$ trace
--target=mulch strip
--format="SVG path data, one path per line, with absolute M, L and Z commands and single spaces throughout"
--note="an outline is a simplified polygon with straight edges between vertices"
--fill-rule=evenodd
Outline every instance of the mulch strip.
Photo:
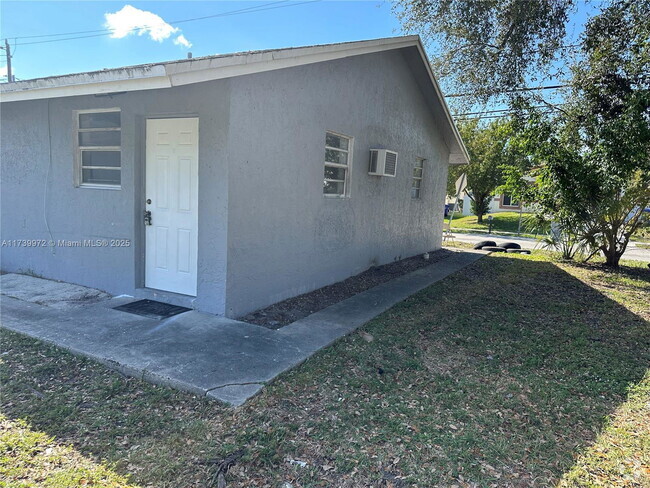
M 429 259 L 425 260 L 422 255 L 415 256 L 380 266 L 374 266 L 363 272 L 347 279 L 280 302 L 238 318 L 238 320 L 263 326 L 272 329 L 278 329 L 318 311 L 381 284 L 424 267 L 431 265 L 448 257 L 455 252 L 445 249 L 429 252 Z

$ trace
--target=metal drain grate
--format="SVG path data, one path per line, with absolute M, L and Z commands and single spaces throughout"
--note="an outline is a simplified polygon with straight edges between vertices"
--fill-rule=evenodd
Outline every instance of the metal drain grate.
M 155 319 L 163 319 L 192 310 L 188 308 L 164 303 L 146 299 L 144 299 L 115 307 L 113 309 L 142 316 Z

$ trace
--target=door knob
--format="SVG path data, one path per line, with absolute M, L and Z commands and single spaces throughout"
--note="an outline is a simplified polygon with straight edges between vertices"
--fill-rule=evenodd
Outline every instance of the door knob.
M 147 199 L 146 202 L 147 204 L 151 204 L 152 203 L 151 199 Z

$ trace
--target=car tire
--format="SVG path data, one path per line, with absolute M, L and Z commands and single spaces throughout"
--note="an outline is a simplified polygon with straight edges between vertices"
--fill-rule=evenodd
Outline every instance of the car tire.
M 484 246 L 482 249 L 482 250 L 492 252 L 505 252 L 508 250 L 504 248 L 499 246 Z
M 485 240 L 486 241 L 481 241 L 474 245 L 473 249 L 477 250 L 481 250 L 483 247 L 488 246 L 496 246 L 496 242 L 495 241 Z

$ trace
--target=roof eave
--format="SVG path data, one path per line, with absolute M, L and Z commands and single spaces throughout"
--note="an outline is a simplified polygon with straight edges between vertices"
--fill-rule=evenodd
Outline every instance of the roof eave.
M 284 49 L 182 60 L 45 78 L 15 82 L 0 85 L 0 102 L 7 102 L 82 95 L 97 94 L 165 88 L 285 68 L 412 46 L 420 42 L 418 36 L 406 36 L 397 38 L 392 38 L 336 44 Z

